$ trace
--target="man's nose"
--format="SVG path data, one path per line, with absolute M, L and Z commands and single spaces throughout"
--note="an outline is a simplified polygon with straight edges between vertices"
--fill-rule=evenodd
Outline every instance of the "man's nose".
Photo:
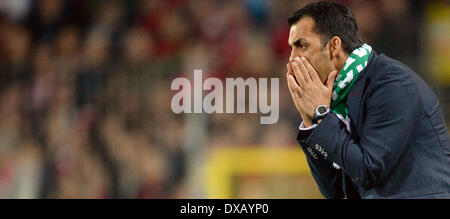
M 291 55 L 289 59 L 289 62 L 293 62 L 295 58 L 296 57 L 300 57 L 298 58 L 302 57 L 298 55 Z
M 295 57 L 294 52 L 291 52 L 291 54 L 289 58 L 289 61 L 290 63 L 294 61 L 294 59 L 296 56 Z
M 302 57 L 294 51 L 294 48 L 291 52 L 291 54 L 289 58 L 289 62 L 293 62 L 295 57 Z

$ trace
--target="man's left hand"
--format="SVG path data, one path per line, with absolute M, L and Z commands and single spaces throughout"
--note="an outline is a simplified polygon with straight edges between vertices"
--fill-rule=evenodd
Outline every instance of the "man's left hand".
M 324 104 L 330 106 L 332 91 L 337 72 L 335 70 L 329 74 L 325 86 L 321 81 L 316 70 L 315 69 L 306 58 L 302 57 L 302 58 L 297 57 L 290 63 L 294 74 L 288 74 L 287 78 L 291 94 L 296 105 L 300 107 L 306 114 L 312 118 L 314 115 L 314 111 L 317 106 Z

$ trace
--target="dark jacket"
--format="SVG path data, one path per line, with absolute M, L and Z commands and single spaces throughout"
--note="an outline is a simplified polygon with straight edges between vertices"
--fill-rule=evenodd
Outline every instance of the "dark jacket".
M 348 100 L 349 116 L 351 120 L 351 133 L 346 130 L 346 125 L 333 113 L 329 115 L 314 129 L 310 131 L 300 131 L 298 141 L 307 156 L 307 160 L 313 176 L 317 183 L 322 194 L 328 198 L 450 198 L 450 149 L 449 136 L 439 102 L 427 84 L 414 72 L 405 65 L 382 54 L 378 55 L 372 50 L 367 67 L 363 70 L 349 93 Z M 342 169 L 332 168 L 332 162 L 337 163 Z

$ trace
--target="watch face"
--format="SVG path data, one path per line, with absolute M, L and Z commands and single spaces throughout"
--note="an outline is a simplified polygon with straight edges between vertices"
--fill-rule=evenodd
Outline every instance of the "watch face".
M 318 108 L 318 112 L 321 114 L 323 114 L 327 112 L 327 108 L 323 106 Z

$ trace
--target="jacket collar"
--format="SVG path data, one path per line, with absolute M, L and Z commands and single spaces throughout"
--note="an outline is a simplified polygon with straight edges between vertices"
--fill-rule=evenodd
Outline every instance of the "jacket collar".
M 352 130 L 359 134 L 355 126 L 358 126 L 360 118 L 360 114 L 361 106 L 363 99 L 363 94 L 367 86 L 370 82 L 370 79 L 367 78 L 370 74 L 370 69 L 374 60 L 377 58 L 378 54 L 373 49 L 370 55 L 367 66 L 361 72 L 355 83 L 352 87 L 349 93 L 348 98 L 348 103 L 349 115 L 351 123 L 350 125 Z

